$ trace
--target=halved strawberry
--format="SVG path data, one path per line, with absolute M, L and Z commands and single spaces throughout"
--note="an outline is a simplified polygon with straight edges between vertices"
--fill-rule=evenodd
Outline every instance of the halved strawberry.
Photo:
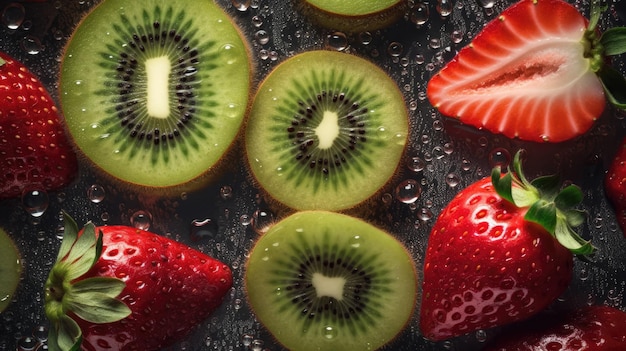
M 573 138 L 586 132 L 605 109 L 606 97 L 619 108 L 626 108 L 626 82 L 622 76 L 605 63 L 605 56 L 620 54 L 626 51 L 624 31 L 620 28 L 607 31 L 600 37 L 596 28 L 602 10 L 594 6 L 590 22 L 571 5 L 561 0 L 521 0 L 503 11 L 497 18 L 487 24 L 469 45 L 460 50 L 456 57 L 428 82 L 427 94 L 431 102 L 442 114 L 457 118 L 463 123 L 504 135 L 508 137 L 539 142 L 559 142 Z

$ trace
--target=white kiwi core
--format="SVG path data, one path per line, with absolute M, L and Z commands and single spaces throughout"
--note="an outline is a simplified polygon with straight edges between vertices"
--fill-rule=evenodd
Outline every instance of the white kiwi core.
M 344 287 L 346 283 L 346 279 L 342 277 L 327 277 L 322 274 L 318 273 L 314 273 L 312 279 L 312 283 L 316 291 L 318 297 L 326 296 L 331 297 L 339 301 L 343 299 L 343 293 Z
M 170 59 L 166 56 L 161 56 L 146 60 L 147 88 L 147 111 L 150 116 L 157 118 L 166 118 L 170 115 L 169 98 L 169 79 L 171 68 Z
M 319 149 L 327 149 L 332 147 L 334 140 L 338 137 L 340 133 L 337 113 L 330 111 L 325 111 L 322 120 L 319 125 L 315 128 L 315 132 L 318 138 L 319 144 Z

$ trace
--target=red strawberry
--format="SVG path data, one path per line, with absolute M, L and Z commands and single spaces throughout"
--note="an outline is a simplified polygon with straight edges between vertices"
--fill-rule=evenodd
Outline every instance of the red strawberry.
M 571 228 L 584 222 L 583 212 L 573 209 L 582 199 L 582 191 L 573 184 L 559 191 L 557 178 L 553 176 L 539 177 L 531 183 L 521 174 L 520 153 L 517 153 L 513 162 L 514 170 L 501 177 L 500 168 L 495 168 L 491 178 L 485 178 L 474 183 L 457 194 L 439 215 L 429 238 L 424 267 L 420 327 L 425 337 L 432 340 L 442 340 L 478 330 L 502 325 L 526 318 L 542 310 L 557 298 L 567 287 L 571 279 L 573 262 L 570 250 L 578 254 L 590 254 L 593 250 L 591 244 L 582 240 Z
M 77 172 L 77 159 L 60 123 L 58 112 L 53 100 L 37 78 L 24 66 L 5 54 L 0 52 L 0 167 L 2 171 L 0 178 L 0 198 L 20 197 L 26 189 L 39 190 L 55 190 L 64 186 L 73 180 Z
M 223 263 L 173 240 L 131 227 L 119 226 L 106 226 L 96 228 L 90 223 L 79 233 L 75 222 L 66 215 L 64 237 L 57 260 L 50 273 L 45 290 L 45 312 L 51 323 L 48 344 L 50 350 L 56 351 L 77 350 L 82 341 L 82 350 L 118 350 L 122 351 L 139 350 L 143 351 L 156 350 L 171 344 L 183 337 L 204 320 L 221 304 L 224 296 L 232 285 L 231 270 Z
M 534 141 L 560 142 L 581 135 L 589 129 L 606 107 L 605 94 L 612 103 L 621 108 L 626 108 L 626 97 L 623 92 L 626 87 L 626 82 L 620 74 L 605 63 L 605 57 L 625 52 L 623 28 L 615 28 L 606 32 L 600 37 L 596 28 L 601 12 L 599 8 L 593 8 L 590 22 L 571 5 L 561 0 L 521 0 L 503 11 L 498 18 L 488 23 L 469 45 L 460 50 L 456 57 L 428 82 L 427 94 L 431 102 L 442 114 L 457 118 L 464 123 L 512 138 Z
M 626 138 L 624 138 L 613 160 L 612 161 L 604 182 L 605 191 L 608 198 L 611 202 L 615 211 L 618 223 L 625 237 L 626 237 Z
M 568 313 L 532 321 L 518 326 L 510 331 L 502 334 L 491 344 L 484 351 L 542 351 L 546 350 L 555 351 L 583 350 L 588 351 L 615 351 L 626 350 L 626 312 L 607 306 L 586 306 L 579 310 Z

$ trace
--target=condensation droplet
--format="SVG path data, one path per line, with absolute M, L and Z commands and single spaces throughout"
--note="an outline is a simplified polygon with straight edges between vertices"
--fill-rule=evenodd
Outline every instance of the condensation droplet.
M 367 45 L 371 43 L 372 39 L 372 35 L 370 32 L 366 31 L 365 32 L 361 32 L 359 35 L 359 39 L 360 41 L 363 45 Z
M 28 351 L 35 350 L 35 348 L 39 346 L 39 342 L 34 338 L 29 336 L 25 336 L 25 337 L 20 338 L 17 344 L 17 351 Z
M 263 30 L 260 30 L 255 33 L 255 38 L 258 43 L 262 45 L 264 45 L 268 43 L 270 39 L 270 37 L 267 31 Z
M 499 166 L 503 169 L 506 169 L 509 165 L 511 161 L 511 156 L 508 150 L 504 148 L 494 148 L 489 154 L 489 163 L 492 168 Z
M 484 8 L 489 9 L 494 7 L 495 1 L 493 0 L 478 0 L 478 3 Z
M 452 42 L 459 44 L 463 39 L 463 32 L 462 32 L 459 30 L 454 30 L 451 34 L 451 38 Z
M 419 172 L 423 170 L 425 168 L 426 164 L 424 160 L 422 158 L 418 157 L 412 157 L 407 160 L 407 168 L 412 171 L 415 172 Z
M 403 53 L 404 49 L 403 45 L 401 43 L 397 42 L 393 42 L 388 45 L 387 50 L 388 54 L 393 57 L 398 57 Z
M 105 197 L 106 193 L 105 188 L 97 184 L 92 184 L 87 191 L 87 196 L 90 201 L 94 203 L 99 203 L 103 201 Z
M 49 205 L 49 200 L 48 193 L 43 190 L 26 190 L 22 196 L 22 204 L 24 208 L 31 216 L 35 217 L 39 217 L 43 215 L 47 209 Z
M 248 334 L 244 334 L 242 337 L 242 343 L 244 347 L 249 347 L 254 339 L 254 336 Z
M 254 27 L 261 27 L 263 23 L 263 19 L 260 16 L 256 15 L 254 16 L 253 16 L 251 20 Z
M 429 8 L 427 4 L 420 2 L 419 2 L 415 4 L 415 5 L 411 10 L 410 16 L 410 20 L 415 24 L 418 25 L 422 25 L 428 21 L 429 17 Z
M 334 339 L 338 334 L 337 329 L 331 326 L 325 326 L 322 332 L 324 337 L 329 340 Z
M 441 41 L 437 38 L 431 38 L 429 41 L 429 46 L 433 49 L 437 49 L 441 47 Z
M 450 15 L 451 14 L 454 7 L 454 6 L 451 0 L 438 0 L 437 7 L 436 5 L 437 10 L 442 17 L 446 17 Z
M 225 185 L 220 188 L 220 197 L 225 200 L 227 200 L 233 197 L 233 191 L 232 187 L 228 185 Z
M 412 179 L 407 179 L 398 184 L 395 190 L 396 199 L 401 202 L 408 204 L 414 203 L 420 197 L 421 193 L 421 186 L 416 180 Z
M 274 215 L 270 211 L 264 210 L 256 210 L 253 215 L 251 223 L 253 230 L 259 234 L 265 233 L 274 222 Z
M 214 237 L 218 232 L 218 227 L 216 222 L 209 218 L 204 219 L 196 219 L 192 220 L 191 225 L 191 230 L 190 235 L 192 240 L 197 241 L 207 237 Z
M 452 188 L 457 187 L 460 182 L 460 178 L 457 174 L 453 173 L 448 173 L 445 178 L 446 184 Z
M 262 351 L 264 343 L 263 341 L 264 340 L 256 339 L 251 342 L 250 349 L 253 351 Z
M 327 35 L 325 39 L 325 44 L 327 48 L 338 51 L 342 51 L 346 49 L 348 45 L 348 42 L 346 34 L 342 32 L 334 32 Z
M 138 211 L 134 212 L 130 219 L 131 225 L 136 228 L 142 230 L 146 230 L 147 232 L 151 226 L 152 220 L 152 216 L 150 212 L 140 210 Z
M 10 29 L 13 30 L 17 29 L 23 23 L 25 16 L 25 9 L 21 4 L 13 2 L 15 3 L 11 3 L 4 7 L 2 14 L 2 23 Z
M 425 57 L 421 54 L 417 54 L 415 57 L 415 62 L 419 65 L 423 64 L 425 61 Z
M 423 207 L 419 209 L 417 213 L 417 218 L 422 221 L 428 221 L 432 219 L 433 218 L 433 214 L 431 210 L 428 208 Z
M 38 54 L 39 52 L 43 50 L 43 46 L 38 38 L 31 36 L 26 36 L 22 41 L 22 48 L 28 53 L 34 55 Z
M 232 5 L 239 11 L 247 11 L 250 6 L 251 2 L 251 0 L 231 0 Z
M 487 340 L 487 335 L 486 331 L 481 329 L 482 330 L 477 330 L 475 333 L 476 338 L 478 342 L 483 343 Z

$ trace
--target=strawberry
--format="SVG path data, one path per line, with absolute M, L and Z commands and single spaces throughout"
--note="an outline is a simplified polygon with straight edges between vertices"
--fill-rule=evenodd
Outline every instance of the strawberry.
M 425 337 L 432 340 L 441 340 L 465 334 L 473 331 L 502 325 L 526 318 L 542 310 L 552 302 L 568 287 L 572 276 L 573 254 L 587 255 L 593 253 L 594 247 L 575 233 L 572 228 L 585 221 L 584 213 L 574 208 L 582 199 L 582 192 L 575 184 L 560 189 L 557 176 L 539 177 L 531 183 L 523 176 L 519 151 L 514 157 L 513 170 L 502 176 L 499 166 L 493 169 L 492 176 L 477 181 L 458 193 L 442 211 L 433 227 L 428 242 L 424 266 L 420 326 Z
M 65 214 L 65 232 L 59 253 L 45 286 L 45 313 L 51 323 L 48 341 L 48 348 L 53 351 L 82 350 L 94 351 L 99 350 L 142 351 L 157 350 L 173 343 L 187 334 L 210 315 L 221 303 L 224 296 L 232 285 L 231 271 L 226 265 L 204 254 L 177 242 L 149 232 L 126 226 L 112 226 L 96 227 L 90 222 L 79 232 L 76 223 Z
M 427 95 L 432 104 L 444 115 L 456 118 L 463 123 L 514 138 L 538 142 L 561 142 L 585 133 L 604 111 L 607 99 L 619 108 L 626 109 L 626 80 L 617 71 L 606 64 L 606 57 L 626 52 L 626 28 L 613 28 L 600 35 L 596 27 L 602 10 L 594 5 L 589 21 L 571 5 L 561 0 L 521 0 L 506 9 L 495 19 L 488 23 L 469 45 L 461 49 L 455 57 L 428 82 Z
M 26 190 L 55 190 L 67 185 L 73 180 L 77 172 L 77 159 L 61 125 L 58 111 L 52 99 L 39 80 L 23 65 L 4 53 L 0 53 L 0 167 L 3 173 L 0 179 L 0 199 L 18 197 Z
M 498 336 L 496 340 L 485 349 L 485 351 L 511 351 L 578 350 L 593 351 L 626 350 L 626 313 L 613 307 L 598 305 L 594 305 L 564 314 L 554 315 L 531 321 L 533 323 L 524 323 Z
M 604 184 L 605 192 L 609 200 L 612 204 L 616 214 L 618 224 L 620 227 L 624 236 L 626 237 L 626 136 L 622 141 L 618 150 L 611 163 L 607 175 L 606 173 Z

